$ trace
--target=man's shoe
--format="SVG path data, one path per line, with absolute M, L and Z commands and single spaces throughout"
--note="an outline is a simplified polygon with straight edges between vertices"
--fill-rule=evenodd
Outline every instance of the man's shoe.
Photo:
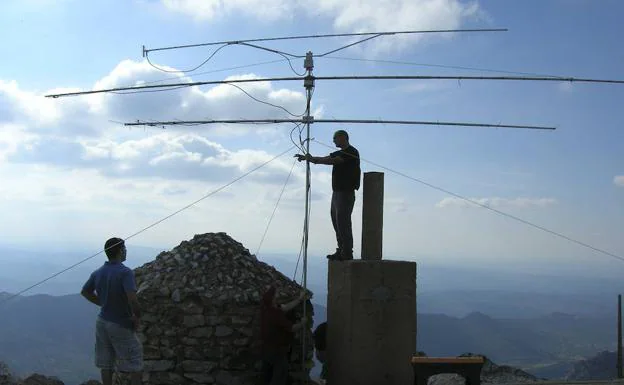
M 342 253 L 340 249 L 336 249 L 336 252 L 333 254 L 327 255 L 327 258 L 330 260 L 337 260 L 341 258 Z
M 340 261 L 353 260 L 353 255 L 352 253 L 338 252 L 338 250 L 335 254 L 329 255 L 326 257 L 330 260 L 336 261 Z
M 345 260 L 353 260 L 353 253 L 351 252 L 344 252 L 340 255 L 339 259 L 344 261 Z

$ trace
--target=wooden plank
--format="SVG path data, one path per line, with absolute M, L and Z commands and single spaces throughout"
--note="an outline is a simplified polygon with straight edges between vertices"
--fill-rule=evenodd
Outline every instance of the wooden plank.
M 483 357 L 412 357 L 411 362 L 413 364 L 439 363 L 448 364 L 469 364 L 484 363 L 485 361 Z

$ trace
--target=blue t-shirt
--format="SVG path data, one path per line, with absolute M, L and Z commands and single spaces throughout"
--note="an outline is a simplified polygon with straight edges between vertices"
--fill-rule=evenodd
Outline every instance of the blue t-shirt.
M 136 292 L 136 284 L 133 271 L 120 262 L 112 262 L 108 261 L 101 267 L 92 273 L 87 281 L 83 286 L 83 290 L 91 292 L 95 290 L 99 299 L 101 308 L 99 316 L 105 320 L 116 323 L 127 328 L 132 328 L 132 315 L 127 296 L 127 292 Z

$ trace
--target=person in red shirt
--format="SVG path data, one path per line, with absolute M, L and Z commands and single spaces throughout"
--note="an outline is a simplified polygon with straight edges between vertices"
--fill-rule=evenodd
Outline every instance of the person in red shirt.
M 306 323 L 303 319 L 296 323 L 291 322 L 285 314 L 293 309 L 303 300 L 308 299 L 304 291 L 295 301 L 282 305 L 278 305 L 276 298 L 276 288 L 271 286 L 263 296 L 261 304 L 261 344 L 263 368 L 263 376 L 266 385 L 286 385 L 288 380 L 289 362 L 288 356 L 293 338 L 295 332 L 303 328 Z

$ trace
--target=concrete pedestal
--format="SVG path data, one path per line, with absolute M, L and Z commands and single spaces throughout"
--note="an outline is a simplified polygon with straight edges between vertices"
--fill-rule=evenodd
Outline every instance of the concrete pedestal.
M 376 261 L 354 260 L 352 261 L 330 261 L 328 275 L 328 312 L 327 316 L 328 370 L 328 383 L 338 385 L 395 385 L 413 384 L 413 370 L 411 366 L 411 358 L 416 351 L 416 262 L 382 260 Z

